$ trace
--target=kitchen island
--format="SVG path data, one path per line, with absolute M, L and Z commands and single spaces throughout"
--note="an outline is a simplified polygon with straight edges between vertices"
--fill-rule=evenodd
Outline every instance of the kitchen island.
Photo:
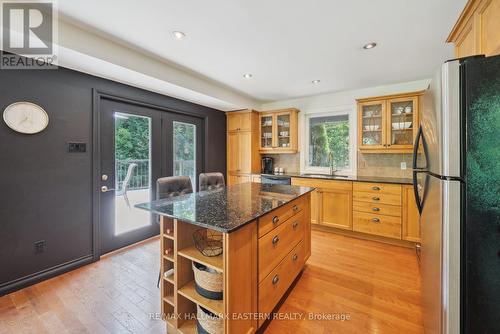
M 219 317 L 224 333 L 254 333 L 263 324 L 303 268 L 311 253 L 310 193 L 315 188 L 283 185 L 266 185 L 255 183 L 244 183 L 211 191 L 201 192 L 164 199 L 136 205 L 138 207 L 160 215 L 161 257 L 161 297 L 162 313 L 169 332 L 197 333 L 196 315 L 198 306 Z M 199 294 L 194 280 L 193 263 L 202 265 L 217 273 L 221 273 L 223 278 L 222 300 L 209 299 Z M 205 256 L 196 246 L 193 234 L 205 236 L 210 240 L 221 240 L 222 254 L 215 256 Z

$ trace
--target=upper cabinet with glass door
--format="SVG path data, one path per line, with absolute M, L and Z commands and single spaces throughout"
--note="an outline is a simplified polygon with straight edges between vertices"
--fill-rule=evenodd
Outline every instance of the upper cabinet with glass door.
M 361 99 L 357 99 L 358 105 L 358 133 L 359 139 L 358 146 L 359 150 L 365 153 L 411 153 L 418 128 L 418 118 L 420 98 L 423 92 L 419 92 L 402 94 Z
M 298 109 L 291 108 L 287 109 L 261 112 L 259 116 L 259 138 L 260 146 L 259 151 L 262 153 L 296 153 L 298 150 L 297 126 L 298 120 Z

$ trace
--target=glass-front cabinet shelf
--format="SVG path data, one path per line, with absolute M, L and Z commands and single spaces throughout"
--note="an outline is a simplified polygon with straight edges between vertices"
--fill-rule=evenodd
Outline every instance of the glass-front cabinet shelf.
M 365 153 L 411 153 L 413 148 L 414 139 L 418 129 L 418 118 L 420 98 L 423 92 L 408 93 L 388 96 L 382 96 L 370 98 L 358 99 L 358 146 L 359 150 Z
M 299 109 L 289 108 L 291 109 L 286 109 L 262 112 L 259 117 L 259 138 L 260 146 L 259 151 L 262 153 L 296 153 L 298 150 L 297 126 Z

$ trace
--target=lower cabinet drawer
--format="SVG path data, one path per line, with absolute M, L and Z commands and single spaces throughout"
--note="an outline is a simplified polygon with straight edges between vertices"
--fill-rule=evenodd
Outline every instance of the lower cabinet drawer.
M 304 236 L 305 221 L 304 220 L 304 212 L 303 210 L 289 219 L 279 226 L 258 240 L 258 267 L 259 271 L 258 278 L 259 282 L 263 280 L 280 262 Z
M 301 211 L 305 205 L 303 196 L 284 206 L 277 209 L 265 215 L 258 220 L 258 234 L 259 238 L 263 236 L 271 231 L 287 220 L 287 219 Z
M 373 203 L 377 204 L 377 203 L 393 205 L 401 205 L 401 195 L 389 194 L 379 194 L 370 192 L 366 192 L 354 191 L 353 194 L 353 201 L 357 201 Z
M 355 201 L 353 204 L 353 210 L 355 211 L 369 213 L 379 215 L 386 215 L 400 217 L 402 213 L 402 207 L 400 206 L 383 204 L 379 203 L 371 203 L 367 202 Z
M 258 294 L 259 298 L 258 305 L 258 312 L 261 313 L 272 313 L 271 312 L 287 290 L 303 266 L 304 262 L 304 242 L 300 241 L 294 249 L 286 255 L 278 265 L 259 285 L 259 289 Z
M 353 230 L 355 231 L 392 238 L 401 239 L 401 218 L 397 217 L 380 215 L 376 215 L 354 211 L 353 216 Z

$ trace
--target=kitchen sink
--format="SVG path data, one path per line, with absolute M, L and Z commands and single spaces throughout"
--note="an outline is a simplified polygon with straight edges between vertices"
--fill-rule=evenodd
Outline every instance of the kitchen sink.
M 321 174 L 314 174 L 304 173 L 300 175 L 303 176 L 311 177 L 326 178 L 347 178 L 350 176 L 343 175 L 339 175 Z

